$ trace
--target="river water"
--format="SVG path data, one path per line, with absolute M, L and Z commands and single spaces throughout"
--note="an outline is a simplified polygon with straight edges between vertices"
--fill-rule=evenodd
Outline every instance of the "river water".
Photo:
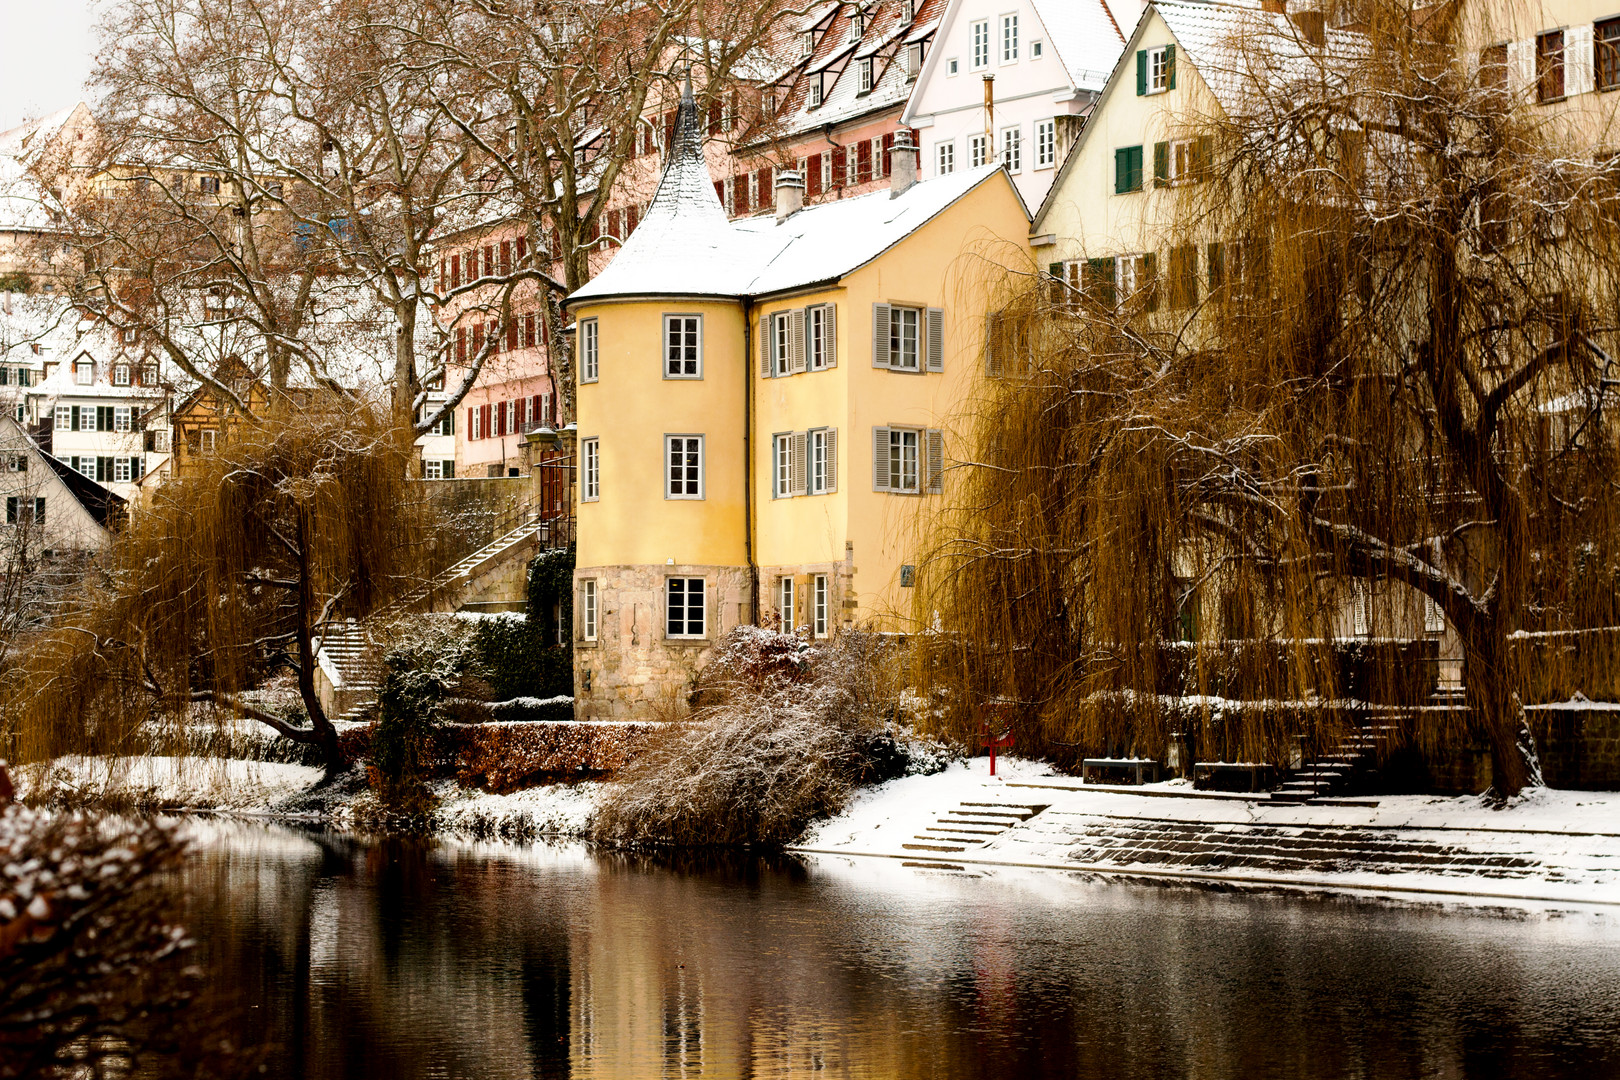
M 217 998 L 247 1039 L 271 1043 L 267 1075 L 294 1078 L 660 1078 L 665 1077 L 1144 1078 L 1620 1077 L 1620 917 L 1500 913 L 1105 883 L 1009 870 L 987 879 L 918 872 L 888 860 L 705 860 L 660 865 L 596 853 L 582 846 L 433 844 L 226 824 L 206 827 L 185 871 L 188 915 Z

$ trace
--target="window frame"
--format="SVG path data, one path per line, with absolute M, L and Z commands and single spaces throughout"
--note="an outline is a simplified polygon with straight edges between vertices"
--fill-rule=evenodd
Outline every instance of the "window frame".
M 75 361 L 73 366 L 74 384 L 83 386 L 94 384 L 96 366 L 94 361 Z
M 999 29 L 999 66 L 1005 66 L 1017 63 L 1019 56 L 1019 17 L 1017 12 L 1003 13 L 998 17 Z
M 705 436 L 699 433 L 665 433 L 663 441 L 664 498 L 668 501 L 703 501 L 706 496 L 705 471 Z M 696 477 L 695 481 L 696 493 L 675 493 L 673 489 L 677 482 L 672 474 L 675 467 L 672 457 L 675 450 L 674 442 L 678 439 L 695 441 L 697 457 L 695 467 Z M 689 445 L 682 445 L 680 453 L 691 453 Z M 691 482 L 690 477 L 684 477 L 678 482 L 683 485 Z M 684 464 L 680 468 L 685 469 L 690 467 Z
M 1171 88 L 1171 64 L 1169 49 L 1167 45 L 1147 48 L 1147 66 L 1145 96 L 1167 93 Z
M 827 314 L 831 304 L 817 304 L 807 308 L 805 312 L 805 368 L 807 372 L 825 371 L 831 366 L 828 361 L 832 354 L 829 346 L 827 330 L 828 326 Z
M 921 462 L 925 429 L 889 426 L 888 483 L 887 491 L 892 494 L 921 494 Z M 907 435 L 911 440 L 910 474 L 911 482 L 908 486 L 905 482 L 907 472 Z
M 708 639 L 706 578 L 681 575 L 672 575 L 665 578 L 663 621 L 666 639 L 683 640 L 703 640 Z M 671 632 L 672 620 L 675 611 L 673 586 L 677 581 L 682 584 L 683 601 L 681 608 L 683 615 L 681 622 L 685 628 L 679 632 Z M 695 634 L 690 629 L 692 623 L 690 598 L 693 594 L 692 585 L 697 584 L 699 630 Z
M 813 638 L 824 639 L 830 635 L 830 589 L 828 575 L 823 572 L 811 576 L 810 590 L 811 600 L 811 628 Z
M 990 26 L 990 19 L 971 21 L 969 29 L 970 53 L 970 71 L 980 71 L 989 67 L 992 45 Z
M 874 69 L 873 58 L 867 57 L 857 60 L 857 95 L 863 95 L 868 94 L 872 91 L 874 83 Z
M 1535 92 L 1537 104 L 1545 104 L 1563 100 L 1568 94 L 1568 56 L 1569 36 L 1566 28 L 1560 27 L 1539 32 L 1534 37 Z M 1545 49 L 1544 43 L 1556 37 L 1557 41 L 1556 50 Z M 1554 88 L 1551 82 L 1556 78 L 1556 93 L 1548 93 Z
M 1036 149 L 1033 169 L 1038 170 L 1056 167 L 1056 117 L 1035 120 L 1034 126 Z
M 779 432 L 772 435 L 772 499 L 783 499 L 793 496 L 792 446 L 793 438 L 792 432 Z
M 955 143 L 954 139 L 939 141 L 935 144 L 936 158 L 936 177 L 955 173 Z
M 836 474 L 830 476 L 833 483 L 829 484 L 829 460 L 828 447 L 836 441 L 835 429 L 827 427 L 811 428 L 807 433 L 807 473 L 806 494 L 811 495 L 829 494 L 836 491 Z M 831 464 L 836 470 L 836 459 Z
M 703 341 L 704 333 L 702 313 L 667 313 L 663 315 L 662 355 L 663 378 L 667 380 L 703 380 Z M 671 356 L 672 342 L 672 328 L 679 322 L 684 323 L 689 320 L 695 328 L 694 359 L 683 358 L 677 360 Z M 672 373 L 671 366 L 676 363 L 684 365 L 691 362 L 695 371 Z M 683 341 L 680 346 L 683 350 L 688 345 Z
M 585 578 L 581 582 L 580 617 L 581 641 L 594 643 L 599 639 L 599 610 L 600 598 L 598 580 L 594 578 Z
M 585 383 L 596 383 L 599 379 L 599 324 L 596 317 L 579 319 L 579 337 L 581 361 L 580 370 L 580 382 Z
M 989 137 L 982 132 L 968 135 L 968 155 L 970 168 L 978 168 L 989 162 L 992 149 L 989 143 Z
M 769 332 L 770 366 L 771 378 L 781 378 L 793 374 L 792 365 L 792 310 L 784 310 L 770 313 L 767 317 L 767 324 Z
M 924 369 L 924 349 L 923 336 L 926 326 L 926 307 L 890 304 L 889 321 L 889 369 L 906 373 L 921 373 Z M 901 313 L 906 313 L 913 317 L 912 356 L 913 363 L 909 366 L 903 362 L 905 356 L 904 347 L 906 340 Z
M 1021 124 L 1007 126 L 1001 129 L 1001 137 L 1000 160 L 1009 173 L 1022 172 L 1022 133 Z
M 779 575 L 777 589 L 778 627 L 779 632 L 790 635 L 796 632 L 795 621 L 795 583 L 792 574 Z
M 600 502 L 601 485 L 600 437 L 594 436 L 580 440 L 581 502 Z
M 1602 92 L 1620 89 L 1620 17 L 1594 20 L 1593 27 L 1593 84 L 1595 90 Z M 1613 33 L 1605 37 L 1604 30 L 1609 30 Z M 1610 77 L 1606 80 L 1603 73 L 1607 70 Z

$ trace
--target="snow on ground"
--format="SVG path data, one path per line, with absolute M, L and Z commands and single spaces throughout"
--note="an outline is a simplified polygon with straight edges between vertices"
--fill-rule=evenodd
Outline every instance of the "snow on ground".
M 1002 759 L 993 780 L 982 757 L 930 777 L 907 777 L 864 792 L 840 815 L 815 827 L 800 846 L 805 852 L 878 856 L 910 862 L 919 869 L 1018 867 L 1072 870 L 1145 879 L 1176 879 L 1246 886 L 1321 889 L 1535 906 L 1547 903 L 1620 907 L 1620 793 L 1535 790 L 1499 810 L 1477 797 L 1392 796 L 1297 805 L 1271 803 L 1260 797 L 1197 792 L 1183 781 L 1135 787 L 1088 786 L 1025 761 Z
M 321 768 L 294 764 L 208 757 L 153 757 L 66 757 L 55 760 L 45 769 L 26 767 L 18 769 L 17 782 L 23 799 L 48 787 L 79 803 L 97 802 L 160 809 L 203 809 L 263 812 L 279 799 L 309 790 L 322 776 Z
M 435 816 L 436 825 L 442 831 L 482 839 L 528 840 L 542 835 L 584 837 L 605 784 L 594 781 L 542 786 L 502 795 L 460 788 L 449 780 L 435 785 L 435 793 L 441 801 Z

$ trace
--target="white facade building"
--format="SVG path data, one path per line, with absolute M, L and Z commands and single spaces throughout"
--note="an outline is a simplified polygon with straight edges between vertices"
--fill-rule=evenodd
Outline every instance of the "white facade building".
M 1044 200 L 1063 157 L 1124 47 L 1124 36 L 1103 0 L 950 0 L 900 123 L 919 130 L 921 176 L 936 176 L 1001 160 L 1006 166 L 1027 206 L 1036 207 Z

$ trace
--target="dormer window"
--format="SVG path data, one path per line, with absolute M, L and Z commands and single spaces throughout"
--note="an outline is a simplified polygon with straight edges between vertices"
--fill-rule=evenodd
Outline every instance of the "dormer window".
M 126 387 L 131 385 L 131 367 L 127 364 L 116 364 L 113 369 L 113 383 L 115 386 Z
M 849 17 L 848 41 L 853 42 L 858 41 L 864 33 L 865 18 L 862 12 L 856 11 Z
M 808 58 L 813 54 L 815 45 L 815 36 L 813 31 L 805 31 L 801 36 L 801 56 Z
M 871 91 L 873 84 L 873 58 L 865 58 L 857 61 L 858 87 L 859 93 L 865 94 Z
M 923 62 L 923 45 L 918 42 L 907 47 L 905 55 L 905 69 L 908 80 L 915 80 L 920 74 Z
M 810 80 L 808 88 L 808 105 L 812 108 L 818 107 L 822 104 L 823 94 L 823 85 L 821 76 L 817 75 Z
M 93 361 L 79 361 L 74 363 L 74 382 L 78 385 L 92 385 L 94 381 L 95 365 Z

